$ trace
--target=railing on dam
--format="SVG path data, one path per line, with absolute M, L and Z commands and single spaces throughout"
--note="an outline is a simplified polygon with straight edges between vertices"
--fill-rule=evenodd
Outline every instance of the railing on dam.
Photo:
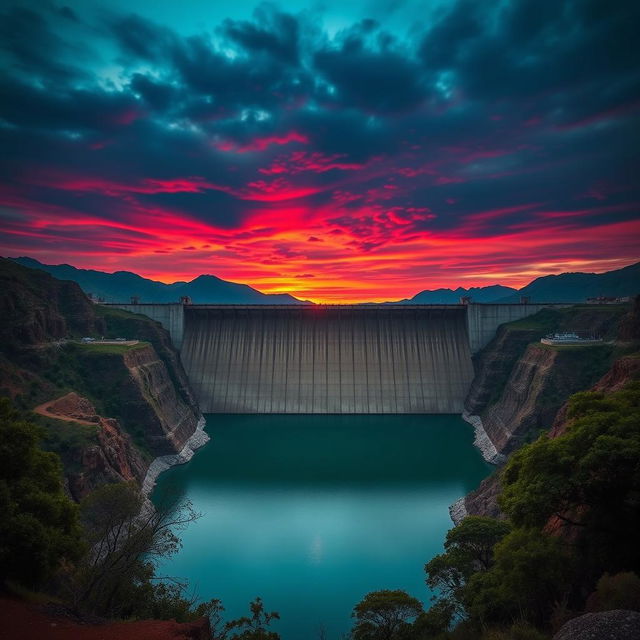
M 473 374 L 464 307 L 459 306 L 423 307 L 371 307 L 267 306 L 243 307 L 204 306 L 186 307 L 182 360 L 203 412 L 280 413 L 460 413 Z

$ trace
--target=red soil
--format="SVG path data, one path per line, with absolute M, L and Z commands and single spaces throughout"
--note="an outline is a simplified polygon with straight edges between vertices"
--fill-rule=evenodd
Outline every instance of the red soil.
M 64 396 L 44 403 L 34 408 L 34 412 L 47 417 L 52 417 L 81 424 L 94 426 L 99 422 L 99 418 L 96 414 L 95 409 L 91 403 L 87 399 L 80 396 L 74 392 L 70 392 Z
M 0 601 L 0 635 L 4 638 L 15 640 L 211 640 L 209 621 L 204 618 L 192 623 L 179 623 L 172 621 L 147 620 L 143 621 L 108 623 L 96 625 L 81 624 L 72 619 L 47 613 L 44 607 L 9 598 L 2 597 Z

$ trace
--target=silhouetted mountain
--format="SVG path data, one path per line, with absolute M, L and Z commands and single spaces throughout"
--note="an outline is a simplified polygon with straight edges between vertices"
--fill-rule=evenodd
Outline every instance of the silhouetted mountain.
M 454 290 L 445 288 L 441 288 L 436 290 L 427 290 L 420 292 L 411 298 L 400 301 L 401 304 L 458 304 L 461 297 L 470 296 L 473 302 L 494 302 L 499 299 L 511 294 L 517 294 L 517 290 L 512 288 L 499 285 L 493 285 L 484 287 L 474 287 L 467 289 L 460 287 Z
M 131 296 L 139 296 L 141 302 L 177 302 L 181 296 L 189 296 L 195 304 L 301 304 L 306 303 L 288 294 L 264 294 L 247 285 L 229 282 L 212 275 L 201 275 L 189 282 L 177 282 L 168 284 L 144 278 L 134 273 L 123 271 L 108 273 L 95 270 L 79 269 L 69 265 L 45 265 L 32 258 L 21 257 L 13 260 L 25 266 L 45 271 L 59 279 L 75 281 L 84 291 L 109 302 L 129 302 Z M 427 290 L 420 292 L 411 298 L 385 304 L 458 304 L 462 296 L 470 296 L 473 302 L 484 303 L 497 302 L 504 303 L 519 302 L 521 296 L 528 296 L 532 302 L 584 302 L 587 298 L 603 296 L 612 297 L 640 295 L 640 262 L 621 269 L 599 274 L 591 273 L 566 273 L 538 278 L 519 290 L 497 284 L 485 287 Z
M 229 282 L 211 275 L 202 275 L 189 282 L 176 282 L 168 285 L 161 282 L 150 280 L 133 273 L 124 271 L 109 273 L 93 270 L 79 269 L 67 264 L 57 265 L 45 265 L 34 259 L 26 257 L 21 257 L 13 260 L 24 266 L 42 270 L 61 280 L 70 280 L 76 282 L 84 291 L 108 302 L 129 302 L 132 296 L 138 296 L 141 302 L 178 302 L 181 296 L 189 296 L 195 304 L 300 304 L 303 302 L 288 294 L 264 294 L 246 285 Z
M 502 298 L 497 302 L 518 302 L 521 296 L 528 296 L 532 302 L 585 302 L 587 298 L 596 297 L 615 297 L 634 296 L 640 294 L 640 262 L 623 268 L 599 274 L 591 273 L 566 273 L 541 277 L 534 280 L 514 294 Z

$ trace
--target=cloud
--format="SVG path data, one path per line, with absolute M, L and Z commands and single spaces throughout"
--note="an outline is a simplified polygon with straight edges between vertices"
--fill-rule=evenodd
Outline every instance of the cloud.
M 291 15 L 277 11 L 272 5 L 261 5 L 254 12 L 254 21 L 242 21 L 226 20 L 223 25 L 222 33 L 247 52 L 256 53 L 263 53 L 289 64 L 297 64 L 299 60 L 299 25 L 297 19 Z
M 295 12 L 264 4 L 248 19 L 224 19 L 214 28 L 189 34 L 153 18 L 146 2 L 132 0 L 130 14 L 88 3 L 68 11 L 48 1 L 29 8 L 11 1 L 1 13 L 0 168 L 7 181 L 0 192 L 1 252 L 54 258 L 63 245 L 71 262 L 102 269 L 114 264 L 154 276 L 186 278 L 206 271 L 267 290 L 290 290 L 310 299 L 340 299 L 351 286 L 354 298 L 407 296 L 427 287 L 486 281 L 491 273 L 514 285 L 559 265 L 611 268 L 637 259 L 640 152 L 632 142 L 640 124 L 640 49 L 635 42 L 640 9 L 637 2 L 523 0 L 509 3 L 450 2 L 416 22 L 415 2 L 397 2 L 387 8 L 396 26 L 404 15 L 406 31 L 365 18 L 352 24 L 325 29 L 321 10 Z M 180 265 L 165 259 L 180 249 Z

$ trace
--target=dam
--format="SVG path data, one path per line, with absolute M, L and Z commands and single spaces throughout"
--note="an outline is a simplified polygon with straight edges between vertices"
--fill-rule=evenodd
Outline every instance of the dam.
M 144 314 L 158 321 L 168 330 L 177 349 L 203 413 L 316 414 L 359 414 L 460 413 L 473 376 L 472 355 L 489 342 L 500 324 L 527 316 L 548 305 L 536 304 L 393 305 L 231 305 L 161 304 L 118 304 L 113 306 Z
M 315 307 L 291 305 L 285 309 L 278 307 L 237 308 L 217 307 L 190 309 L 186 315 L 181 358 L 204 413 L 459 413 L 473 374 L 464 310 L 456 308 L 375 308 L 364 311 L 357 307 Z

